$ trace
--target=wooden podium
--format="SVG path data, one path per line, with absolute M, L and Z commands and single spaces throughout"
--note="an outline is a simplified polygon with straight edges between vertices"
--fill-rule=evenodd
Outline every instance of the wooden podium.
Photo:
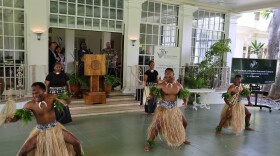
M 85 76 L 90 76 L 90 92 L 88 92 L 84 93 L 83 98 L 84 98 L 85 104 L 104 103 L 106 103 L 106 97 L 105 92 L 100 92 L 99 89 L 99 76 L 101 75 L 105 75 L 106 73 L 106 55 L 96 54 L 86 54 L 83 56 L 84 64 L 84 72 Z

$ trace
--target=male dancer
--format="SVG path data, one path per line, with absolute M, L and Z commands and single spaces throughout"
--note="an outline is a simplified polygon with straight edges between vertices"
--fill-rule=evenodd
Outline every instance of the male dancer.
M 187 122 L 184 116 L 178 107 L 176 101 L 178 96 L 180 92 L 184 92 L 181 84 L 174 80 L 174 72 L 172 68 L 167 68 L 165 71 L 165 78 L 162 83 L 158 83 L 156 91 L 151 93 L 149 98 L 153 98 L 151 97 L 158 93 L 162 94 L 157 98 L 163 98 L 159 102 L 159 106 L 157 107 L 154 115 L 153 120 L 149 127 L 148 132 L 148 139 L 144 149 L 146 151 L 150 151 L 155 138 L 160 132 L 166 140 L 169 146 L 173 147 L 177 147 L 183 144 L 190 144 L 190 142 L 185 139 L 186 135 L 185 133 L 185 129 L 187 126 Z M 183 99 L 185 104 L 187 103 L 186 95 Z
M 81 146 L 79 142 L 76 137 L 66 130 L 60 123 L 55 120 L 56 118 L 54 109 L 54 105 L 55 99 L 66 105 L 70 102 L 68 100 L 58 99 L 57 95 L 51 94 L 44 94 L 46 88 L 44 83 L 40 82 L 36 82 L 32 84 L 32 92 L 33 100 L 28 102 L 24 105 L 23 110 L 25 114 L 31 111 L 35 117 L 37 122 L 37 126 L 33 129 L 31 133 L 20 150 L 18 154 L 20 156 L 25 156 L 29 155 L 36 156 L 74 156 L 75 154 L 79 156 L 83 155 Z M 5 123 L 11 122 L 15 122 L 22 117 L 16 115 L 12 118 L 7 118 Z
M 235 80 L 234 84 L 233 84 L 228 88 L 227 93 L 227 94 L 231 96 L 230 98 L 224 97 L 224 100 L 226 104 L 223 109 L 221 115 L 221 119 L 219 124 L 216 129 L 216 133 L 217 135 L 221 135 L 221 133 L 222 127 L 226 128 L 228 127 L 232 127 L 232 132 L 237 134 L 238 133 L 242 132 L 244 129 L 250 131 L 254 131 L 254 129 L 250 128 L 250 120 L 251 114 L 245 106 L 241 102 L 242 91 L 246 89 L 243 87 L 245 86 L 241 85 L 241 75 L 236 75 L 234 80 Z M 249 107 L 253 105 L 250 101 L 250 95 L 245 95 L 247 98 Z M 245 121 L 244 123 L 244 119 L 245 117 Z

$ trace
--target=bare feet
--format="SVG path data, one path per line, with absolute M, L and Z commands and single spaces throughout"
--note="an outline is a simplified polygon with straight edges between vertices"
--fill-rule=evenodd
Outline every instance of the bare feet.
M 146 152 L 149 152 L 152 148 L 150 144 L 146 144 L 144 148 L 145 153 Z
M 245 129 L 245 130 L 249 131 L 253 131 L 255 130 L 249 127 L 248 127 L 246 128 Z
M 192 143 L 189 141 L 185 140 L 183 143 L 186 145 L 190 145 Z
M 216 128 L 216 135 L 220 135 L 218 136 L 222 135 L 221 130 L 222 132 L 222 127 L 218 126 Z
M 221 131 L 216 131 L 216 135 L 221 136 L 222 135 Z

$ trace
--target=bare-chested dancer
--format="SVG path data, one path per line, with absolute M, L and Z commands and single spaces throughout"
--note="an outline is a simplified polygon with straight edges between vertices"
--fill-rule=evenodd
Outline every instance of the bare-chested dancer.
M 221 133 L 222 127 L 227 128 L 227 127 L 231 127 L 232 128 L 232 132 L 237 134 L 238 133 L 242 132 L 244 129 L 250 131 L 254 131 L 254 129 L 250 128 L 250 120 L 251 114 L 245 106 L 241 102 L 241 94 L 244 89 L 245 89 L 243 85 L 241 85 L 241 75 L 236 75 L 235 78 L 235 82 L 228 88 L 227 93 L 232 96 L 228 99 L 224 96 L 224 100 L 226 104 L 223 109 L 221 115 L 221 119 L 219 124 L 216 129 L 216 133 L 217 135 L 221 135 Z M 248 105 L 252 107 L 252 103 L 250 101 L 250 96 L 246 95 L 248 101 Z
M 144 151 L 150 151 L 155 138 L 159 133 L 165 138 L 169 146 L 173 147 L 177 147 L 183 144 L 190 144 L 190 142 L 186 140 L 186 136 L 185 129 L 187 126 L 187 122 L 184 116 L 178 107 L 176 102 L 178 94 L 184 90 L 181 84 L 175 81 L 174 72 L 172 68 L 167 68 L 165 71 L 165 78 L 162 82 L 157 85 L 157 90 L 162 94 L 162 100 L 160 100 L 155 112 L 152 123 L 150 125 L 148 131 L 148 139 L 145 146 Z M 152 92 L 148 98 L 153 98 L 151 97 L 156 95 Z M 183 99 L 186 105 L 187 100 L 186 96 Z
M 55 99 L 66 105 L 70 101 L 62 99 L 58 99 L 56 95 L 52 94 L 44 94 L 46 88 L 44 83 L 40 82 L 36 82 L 32 84 L 32 92 L 33 100 L 28 102 L 24 105 L 23 110 L 28 112 L 31 111 L 35 117 L 37 122 L 37 126 L 33 130 L 26 141 L 23 145 L 18 154 L 20 156 L 25 156 L 29 155 L 36 156 L 74 156 L 75 154 L 79 156 L 83 155 L 81 146 L 79 142 L 76 137 L 69 132 L 58 122 L 56 122 L 56 118 L 54 109 L 54 105 Z M 15 115 L 13 118 L 7 118 L 5 123 L 19 121 L 20 117 Z

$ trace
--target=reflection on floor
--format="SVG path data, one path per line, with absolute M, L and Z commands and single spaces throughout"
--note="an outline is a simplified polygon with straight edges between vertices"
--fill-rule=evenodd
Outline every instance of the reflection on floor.
M 182 146 L 176 150 L 168 147 L 165 142 L 157 138 L 156 143 L 151 152 L 145 153 L 143 149 L 146 138 L 146 131 L 152 117 L 142 112 L 138 112 L 117 114 L 80 117 L 73 118 L 73 123 L 66 125 L 67 129 L 71 131 L 81 142 L 85 151 L 88 156 L 265 156 L 279 156 L 280 135 L 279 130 L 280 125 L 279 116 L 279 111 L 275 110 L 269 113 L 267 109 L 259 110 L 259 108 L 249 108 L 252 114 L 251 121 L 252 128 L 256 128 L 254 132 L 245 132 L 241 135 L 237 136 L 224 130 L 222 136 L 215 136 L 215 128 L 219 120 L 219 114 L 223 105 L 211 105 L 211 110 L 199 109 L 197 112 L 191 109 L 184 111 L 189 123 L 187 130 L 187 134 L 190 141 L 192 141 L 192 145 Z M 30 123 L 26 126 L 22 126 L 21 122 L 17 123 L 11 124 L 6 128 L 0 127 L 0 156 L 14 156 L 28 135 L 35 123 Z

